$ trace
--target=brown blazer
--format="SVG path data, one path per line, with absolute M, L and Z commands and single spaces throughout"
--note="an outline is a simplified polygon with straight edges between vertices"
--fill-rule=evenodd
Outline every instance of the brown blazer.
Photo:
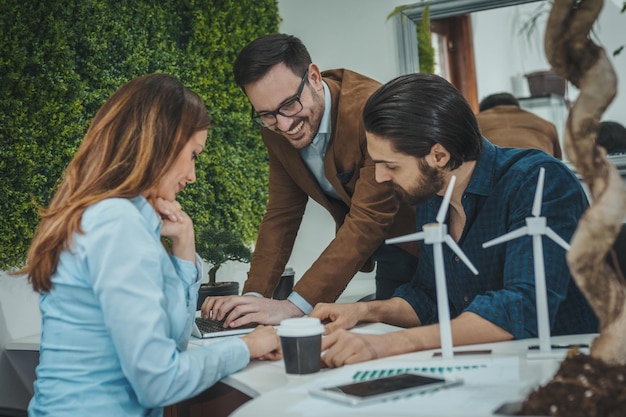
M 478 113 L 477 118 L 482 135 L 495 145 L 502 147 L 531 148 L 539 149 L 562 160 L 562 154 L 556 127 L 550 122 L 530 112 L 524 110 L 514 105 L 500 105 Z
M 268 129 L 262 129 L 262 137 L 268 151 L 269 161 L 269 196 L 265 214 L 261 224 L 247 280 L 242 292 L 258 292 L 270 298 L 289 259 L 309 196 L 330 212 L 336 224 L 336 236 L 320 256 L 298 281 L 294 289 L 313 306 L 319 302 L 334 302 L 356 273 L 386 238 L 412 233 L 416 230 L 415 210 L 396 201 L 388 184 L 378 184 L 375 179 L 375 165 L 367 153 L 365 133 L 362 121 L 362 111 L 367 99 L 381 84 L 374 80 L 345 69 L 322 71 L 323 78 L 330 90 L 332 105 L 332 131 L 324 161 L 326 176 L 343 201 L 338 201 L 327 197 L 300 157 L 299 151 L 292 147 L 284 137 Z M 417 243 L 402 244 L 402 248 L 416 255 L 420 252 Z

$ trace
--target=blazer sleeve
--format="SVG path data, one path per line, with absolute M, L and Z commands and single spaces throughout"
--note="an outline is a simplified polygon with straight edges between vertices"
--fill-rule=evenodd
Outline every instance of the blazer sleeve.
M 365 161 L 359 172 L 359 177 L 356 182 L 351 201 L 350 209 L 343 222 L 339 227 L 334 238 L 318 258 L 297 283 L 294 289 L 312 305 L 321 302 L 332 302 L 336 300 L 353 277 L 372 254 L 390 234 L 399 206 L 392 193 L 390 188 L 383 184 L 378 184 L 375 179 L 374 163 L 365 152 Z
M 242 293 L 253 292 L 259 293 L 266 297 L 271 297 L 274 289 L 277 285 L 292 251 L 296 236 L 302 220 L 308 199 L 308 195 L 295 183 L 285 168 L 271 149 L 268 154 L 269 158 L 269 184 L 268 201 L 265 214 L 261 222 L 257 239 L 248 274 Z

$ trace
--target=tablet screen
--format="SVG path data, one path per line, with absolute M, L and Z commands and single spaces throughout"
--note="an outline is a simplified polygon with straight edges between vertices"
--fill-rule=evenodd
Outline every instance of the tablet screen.
M 324 388 L 327 390 L 336 391 L 340 391 L 346 394 L 362 398 L 366 398 L 370 396 L 382 394 L 427 385 L 439 383 L 445 383 L 444 379 L 437 378 L 407 373 L 389 377 L 349 384 L 334 387 Z

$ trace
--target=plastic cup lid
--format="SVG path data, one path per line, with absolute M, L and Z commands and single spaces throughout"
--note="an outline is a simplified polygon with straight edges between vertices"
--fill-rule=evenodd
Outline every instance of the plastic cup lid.
M 308 317 L 303 317 L 299 318 L 294 318 L 282 320 L 279 327 L 276 329 L 279 336 L 293 337 L 308 336 L 323 334 L 324 328 L 319 319 Z

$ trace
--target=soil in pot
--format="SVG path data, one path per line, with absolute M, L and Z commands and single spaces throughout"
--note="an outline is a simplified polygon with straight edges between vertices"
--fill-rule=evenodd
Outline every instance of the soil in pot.
M 591 417 L 626 417 L 626 366 L 613 366 L 579 352 L 570 352 L 553 379 L 549 383 L 530 394 L 523 405 L 520 415 L 545 416 Z

